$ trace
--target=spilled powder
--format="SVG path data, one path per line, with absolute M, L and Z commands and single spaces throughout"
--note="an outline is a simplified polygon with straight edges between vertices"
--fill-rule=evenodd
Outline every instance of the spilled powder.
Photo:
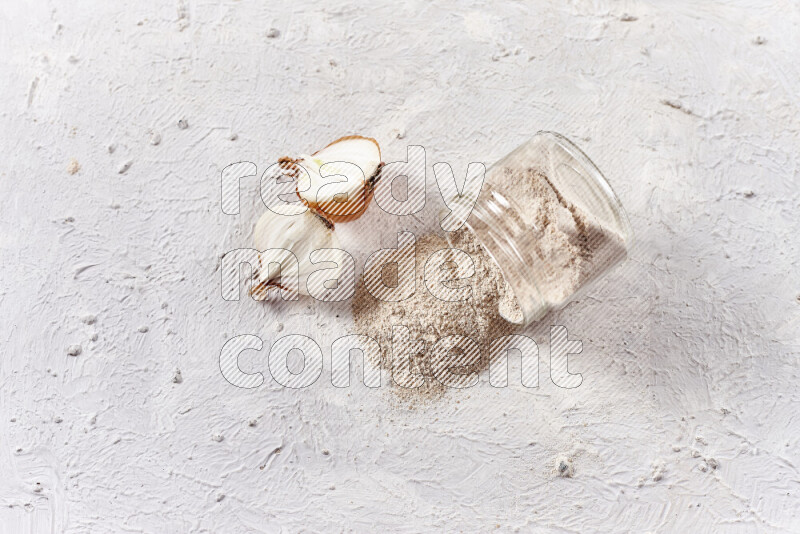
M 474 383 L 475 376 L 486 368 L 495 351 L 490 349 L 492 341 L 514 332 L 516 326 L 502 317 L 519 324 L 522 320 L 522 312 L 511 288 L 497 264 L 479 242 L 473 232 L 465 227 L 448 235 L 448 240 L 434 234 L 422 236 L 414 245 L 400 249 L 399 256 L 415 256 L 416 292 L 409 298 L 399 302 L 388 302 L 372 297 L 362 280 L 380 277 L 388 288 L 397 284 L 397 272 L 377 265 L 366 271 L 358 285 L 352 307 L 356 331 L 375 339 L 382 349 L 381 360 L 371 362 L 385 369 L 391 377 L 392 391 L 409 400 L 421 400 L 440 396 L 449 387 L 462 387 Z M 503 167 L 494 171 L 487 181 L 517 205 L 508 214 L 524 232 L 523 255 L 536 280 L 544 304 L 552 310 L 562 306 L 576 291 L 626 254 L 624 242 L 618 234 L 600 225 L 576 206 L 564 199 L 545 174 L 536 169 Z M 436 251 L 452 248 L 468 253 L 474 264 L 474 275 L 466 279 L 451 271 L 451 286 L 472 288 L 468 299 L 460 301 L 441 300 L 428 291 L 425 282 L 425 263 Z M 467 336 L 477 344 L 479 352 L 455 349 L 445 354 L 431 350 L 438 340 L 451 335 Z M 408 354 L 407 358 L 393 357 L 392 326 L 403 325 L 410 330 L 410 337 L 397 353 Z M 443 374 L 443 368 L 454 372 Z M 403 387 L 414 383 L 417 387 Z
M 68 174 L 73 175 L 77 173 L 80 169 L 80 165 L 78 161 L 74 158 L 71 158 L 67 166 L 67 170 Z
M 362 280 L 358 285 L 352 304 L 355 327 L 358 333 L 372 337 L 380 344 L 382 351 L 381 361 L 372 361 L 371 365 L 381 365 L 392 377 L 392 390 L 400 396 L 412 400 L 421 400 L 442 395 L 446 389 L 437 376 L 437 369 L 450 368 L 461 374 L 465 383 L 488 366 L 489 345 L 492 340 L 512 332 L 514 327 L 497 314 L 499 300 L 512 298 L 495 263 L 472 238 L 470 234 L 464 232 L 457 246 L 472 257 L 476 274 L 453 284 L 458 287 L 469 286 L 472 294 L 464 301 L 444 301 L 435 296 L 425 287 L 425 264 L 428 258 L 437 251 L 451 248 L 447 241 L 439 235 L 431 234 L 419 238 L 416 243 L 401 250 L 399 254 L 415 254 L 416 292 L 409 298 L 399 302 L 388 302 L 374 298 L 366 288 Z M 404 325 L 409 329 L 411 340 L 423 340 L 424 348 L 403 362 L 392 358 L 392 329 L 393 325 Z M 434 357 L 431 350 L 436 341 L 450 335 L 468 336 L 482 349 L 477 355 L 454 351 L 442 356 Z M 383 272 L 384 283 L 390 287 L 397 283 L 397 271 L 386 277 L 388 269 Z M 417 388 L 407 388 L 397 384 L 407 384 L 416 378 L 423 383 Z M 365 278 L 375 273 L 365 273 Z

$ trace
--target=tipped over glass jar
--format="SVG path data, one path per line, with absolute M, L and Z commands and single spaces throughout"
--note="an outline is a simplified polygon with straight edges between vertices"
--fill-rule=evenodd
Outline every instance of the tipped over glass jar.
M 448 240 L 455 249 L 463 238 L 463 232 L 468 232 L 494 260 L 502 273 L 507 292 L 514 297 L 504 305 L 501 301 L 499 313 L 509 322 L 524 326 L 541 318 L 549 311 L 559 309 L 584 292 L 589 284 L 626 259 L 633 240 L 632 228 L 619 199 L 597 167 L 577 146 L 560 134 L 549 132 L 540 132 L 487 169 L 483 186 L 473 209 L 461 230 L 448 234 Z

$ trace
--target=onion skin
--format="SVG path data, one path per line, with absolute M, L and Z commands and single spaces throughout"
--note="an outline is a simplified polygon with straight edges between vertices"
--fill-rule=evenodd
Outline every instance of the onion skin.
M 385 163 L 381 162 L 373 175 L 366 180 L 363 194 L 350 199 L 345 203 L 335 203 L 337 210 L 346 211 L 346 214 L 328 213 L 323 205 L 316 202 L 309 202 L 302 198 L 296 189 L 302 203 L 319 215 L 332 223 L 341 223 L 353 221 L 361 217 L 366 210 L 374 195 L 374 188 L 381 177 L 381 172 Z M 375 139 L 358 135 L 349 135 L 340 138 L 330 143 L 323 148 L 313 153 L 312 156 L 317 154 L 329 147 L 343 141 L 355 139 L 364 139 L 373 142 L 378 149 L 379 161 L 381 154 L 379 144 Z M 300 160 L 284 157 L 279 159 L 282 168 L 289 169 L 296 169 L 296 165 Z
M 317 214 L 329 221 L 333 224 L 353 221 L 359 218 L 363 215 L 373 198 L 375 186 L 381 177 L 381 170 L 385 163 L 381 163 L 373 176 L 367 180 L 362 194 L 353 199 L 349 199 L 347 203 L 341 204 L 337 203 L 336 206 L 343 206 L 343 211 L 349 212 L 344 214 L 335 214 L 326 212 L 321 205 L 317 203 L 307 202 L 301 198 L 301 201 Z

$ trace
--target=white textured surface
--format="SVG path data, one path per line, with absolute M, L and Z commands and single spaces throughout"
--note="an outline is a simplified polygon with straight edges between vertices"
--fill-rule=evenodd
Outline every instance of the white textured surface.
M 70 532 L 485 531 L 498 525 L 502 531 L 785 532 L 800 530 L 800 425 L 798 421 L 800 141 L 800 8 L 796 2 L 531 2 L 458 9 L 454 2 L 405 2 L 392 6 L 238 2 L 1 2 L 0 7 L 0 318 L 0 533 Z M 386 162 L 404 159 L 407 143 L 425 145 L 429 164 L 447 160 L 461 177 L 469 161 L 493 162 L 539 129 L 558 130 L 581 144 L 613 181 L 629 211 L 640 242 L 632 260 L 587 297 L 546 321 L 565 325 L 584 348 L 569 364 L 585 378 L 578 390 L 560 390 L 548 380 L 546 329 L 531 329 L 543 352 L 540 389 L 478 387 L 411 410 L 384 391 L 332 388 L 327 367 L 321 383 L 302 392 L 282 390 L 270 381 L 258 390 L 239 390 L 222 380 L 217 359 L 226 335 L 259 334 L 271 345 L 277 331 L 311 334 L 325 350 L 350 327 L 349 306 L 283 305 L 221 301 L 218 256 L 227 249 L 248 245 L 259 207 L 256 179 L 244 180 L 242 215 L 226 217 L 219 208 L 219 172 L 228 163 L 249 159 L 263 169 L 278 156 L 314 148 L 350 131 L 379 138 Z M 395 228 L 418 228 L 433 221 L 435 197 L 418 221 L 387 221 L 374 211 L 341 232 L 345 244 L 361 233 L 364 251 L 393 243 Z M 266 370 L 266 351 L 241 358 L 247 370 Z M 573 461 L 574 478 L 556 477 L 555 464 L 562 456 Z M 81 169 L 67 173 L 73 157 Z M 172 382 L 175 367 L 184 381 Z

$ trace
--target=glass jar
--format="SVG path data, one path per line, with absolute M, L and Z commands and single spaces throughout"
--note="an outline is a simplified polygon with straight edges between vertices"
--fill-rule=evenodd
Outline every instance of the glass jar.
M 559 309 L 584 291 L 589 284 L 626 259 L 633 240 L 633 233 L 627 216 L 618 198 L 598 168 L 577 146 L 560 134 L 542 131 L 494 164 L 487 171 L 479 197 L 465 225 L 499 267 L 518 305 L 513 313 L 499 311 L 505 319 L 515 324 L 526 325 L 543 317 L 548 311 Z

